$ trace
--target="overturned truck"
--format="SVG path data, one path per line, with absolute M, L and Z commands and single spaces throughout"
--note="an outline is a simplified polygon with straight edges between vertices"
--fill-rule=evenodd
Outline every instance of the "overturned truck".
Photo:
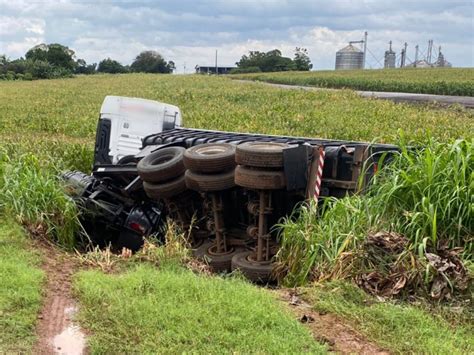
M 381 156 L 396 150 L 396 146 L 346 141 L 202 130 L 181 127 L 181 113 L 178 107 L 148 100 L 111 96 L 107 96 L 102 106 L 97 129 L 93 170 L 91 175 L 76 171 L 66 172 L 63 177 L 82 212 L 81 219 L 85 230 L 93 243 L 100 245 L 112 244 L 119 250 L 124 247 L 135 251 L 140 248 L 145 236 L 162 235 L 167 218 L 172 219 L 187 235 L 195 256 L 206 261 L 215 272 L 223 272 L 238 269 L 249 279 L 259 282 L 271 281 L 275 255 L 278 250 L 277 230 L 273 226 L 303 201 L 331 196 L 338 197 L 357 192 L 373 177 Z

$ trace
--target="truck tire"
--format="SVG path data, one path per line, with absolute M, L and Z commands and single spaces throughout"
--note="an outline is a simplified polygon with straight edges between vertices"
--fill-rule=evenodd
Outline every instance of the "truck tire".
M 205 254 L 207 249 L 211 247 L 213 244 L 214 243 L 210 240 L 205 240 L 204 242 L 197 247 L 192 249 L 191 252 L 192 252 L 192 256 L 200 260 L 202 260 Z
M 218 191 L 229 189 L 235 186 L 234 177 L 234 169 L 223 173 L 213 174 L 202 174 L 196 173 L 190 170 L 186 170 L 185 177 L 186 185 L 189 189 L 197 191 L 205 192 L 209 192 Z
M 170 180 L 183 174 L 185 170 L 183 159 L 185 148 L 181 147 L 167 147 L 156 151 L 144 157 L 137 165 L 138 174 L 144 182 L 158 183 Z
M 206 144 L 201 144 L 187 149 L 184 154 L 184 164 L 186 168 L 194 172 L 201 173 L 216 173 L 230 170 L 235 167 L 235 145 L 224 143 L 208 143 Z
M 185 191 L 186 189 L 186 184 L 184 175 L 177 178 L 170 181 L 158 184 L 154 183 L 144 182 L 143 185 L 145 192 L 149 198 L 156 200 L 173 197 Z
M 246 251 L 237 253 L 233 256 L 231 266 L 232 271 L 238 270 L 248 279 L 254 282 L 259 283 L 267 283 L 270 281 L 274 280 L 273 273 L 273 269 L 274 265 L 271 261 L 265 262 L 257 262 L 251 261 L 248 257 L 254 252 L 250 251 Z
M 286 181 L 285 177 L 284 172 L 280 170 L 276 171 L 270 170 L 261 170 L 249 168 L 244 166 L 238 165 L 235 170 L 235 184 L 249 189 L 264 190 L 268 190 L 281 189 L 286 186 Z
M 232 260 L 234 256 L 242 251 L 242 248 L 236 248 L 234 247 L 227 252 L 228 253 L 218 254 L 212 253 L 212 248 L 214 244 L 204 250 L 204 255 L 200 258 L 204 261 L 207 262 L 210 267 L 213 271 L 218 273 L 223 272 L 227 272 L 231 271 Z
M 273 168 L 279 168 L 283 167 L 283 149 L 291 146 L 287 143 L 271 142 L 246 142 L 237 146 L 235 158 L 237 164 L 254 167 Z
M 116 245 L 120 252 L 121 251 L 123 247 L 129 249 L 133 252 L 137 252 L 144 244 L 144 240 L 143 236 L 138 234 L 138 233 L 125 229 L 123 229 L 120 233 Z
M 118 160 L 117 165 L 127 165 L 136 164 L 138 160 L 134 155 L 127 155 Z

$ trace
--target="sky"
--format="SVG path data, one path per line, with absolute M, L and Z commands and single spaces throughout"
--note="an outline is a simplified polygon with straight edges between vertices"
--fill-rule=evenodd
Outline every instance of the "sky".
M 85 59 L 89 63 L 97 62 L 108 57 L 118 60 L 123 64 L 130 64 L 142 50 L 155 50 L 176 63 L 178 73 L 192 73 L 196 65 L 214 65 L 216 49 L 218 53 L 218 65 L 234 66 L 241 56 L 251 50 L 267 51 L 277 48 L 286 56 L 293 57 L 295 47 L 306 47 L 315 69 L 334 69 L 335 53 L 350 41 L 362 39 L 364 31 L 368 31 L 368 42 L 367 67 L 374 68 L 380 67 L 383 62 L 383 55 L 391 39 L 395 51 L 399 54 L 404 42 L 408 43 L 407 57 L 412 61 L 415 56 L 415 45 L 419 44 L 421 58 L 426 51 L 428 40 L 433 38 L 436 52 L 441 45 L 444 56 L 453 66 L 474 67 L 474 0 L 453 1 L 421 0 L 305 0 L 174 0 L 94 1 L 68 0 L 46 1 L 0 0 L 0 54 L 6 54 L 11 60 L 23 56 L 29 48 L 41 43 L 60 43 L 74 50 L 77 58 Z

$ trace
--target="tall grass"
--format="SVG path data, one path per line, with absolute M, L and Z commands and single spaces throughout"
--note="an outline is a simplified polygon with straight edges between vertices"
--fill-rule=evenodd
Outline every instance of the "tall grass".
M 0 152 L 0 211 L 6 214 L 14 216 L 16 220 L 27 227 L 33 234 L 46 235 L 65 247 L 71 249 L 76 243 L 75 236 L 79 225 L 77 208 L 72 200 L 66 196 L 58 179 L 59 172 L 53 162 L 42 160 L 32 153 L 23 154 L 12 161 L 5 152 Z
M 337 264 L 343 262 L 349 253 L 355 252 L 368 235 L 380 231 L 394 231 L 402 234 L 409 239 L 408 249 L 423 257 L 427 251 L 434 252 L 442 247 L 463 248 L 463 260 L 473 260 L 474 247 L 473 243 L 474 227 L 474 140 L 458 140 L 450 144 L 431 141 L 425 147 L 415 151 L 408 149 L 409 143 L 401 142 L 401 152 L 375 178 L 366 195 L 346 197 L 340 200 L 326 199 L 318 212 L 314 205 L 302 207 L 280 225 L 281 232 L 280 236 L 282 247 L 277 257 L 288 284 L 302 284 L 311 276 L 318 278 L 337 277 Z
M 401 143 L 401 152 L 398 158 L 386 168 L 383 174 L 375 184 L 371 194 L 376 198 L 377 209 L 382 216 L 392 216 L 391 221 L 396 229 L 410 238 L 420 255 L 423 255 L 427 248 L 438 249 L 444 246 L 451 248 L 462 247 L 466 258 L 473 258 L 474 246 L 474 140 L 458 140 L 451 144 L 442 144 L 431 141 L 427 147 L 414 152 L 409 151 L 405 143 Z

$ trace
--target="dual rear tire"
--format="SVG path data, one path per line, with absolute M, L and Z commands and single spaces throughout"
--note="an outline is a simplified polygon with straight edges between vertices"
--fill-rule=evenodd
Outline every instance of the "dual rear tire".
M 138 174 L 144 182 L 143 187 L 147 196 L 151 199 L 157 200 L 162 199 L 171 198 L 185 191 L 186 187 L 184 175 L 185 169 L 183 161 L 185 150 L 183 147 L 166 147 L 150 154 L 143 158 L 137 165 Z
M 192 147 L 186 150 L 184 157 L 184 164 L 187 169 L 185 175 L 186 185 L 189 189 L 201 192 L 215 192 L 229 189 L 235 186 L 234 178 L 235 158 L 235 146 L 227 143 L 209 143 Z

